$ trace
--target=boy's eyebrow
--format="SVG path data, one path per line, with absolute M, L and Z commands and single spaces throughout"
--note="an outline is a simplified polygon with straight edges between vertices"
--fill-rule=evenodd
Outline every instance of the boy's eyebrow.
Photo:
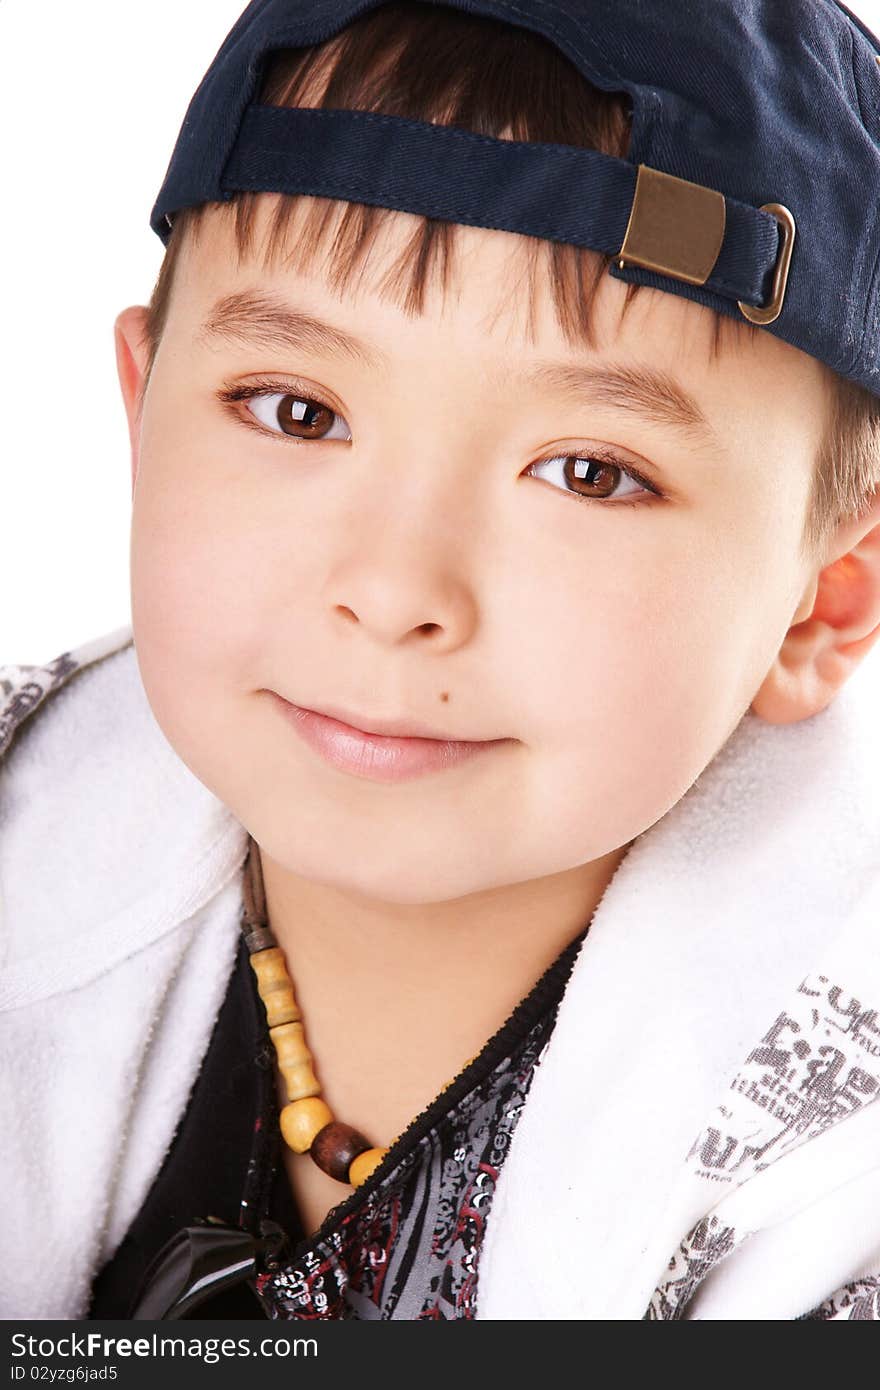
M 207 344 L 216 339 L 262 345 L 271 348 L 282 346 L 298 352 L 304 349 L 331 355 L 345 355 L 372 369 L 390 367 L 390 360 L 386 355 L 346 330 L 339 329 L 313 315 L 297 309 L 275 295 L 262 292 L 242 291 L 221 298 L 213 307 L 198 333 L 198 338 Z
M 679 430 L 701 445 L 716 449 L 720 447 L 718 436 L 697 402 L 672 375 L 661 368 L 642 365 L 635 367 L 623 364 L 584 365 L 544 362 L 539 363 L 525 374 L 528 381 L 582 401 L 587 397 L 593 402 L 623 409 Z
M 664 369 L 645 365 L 601 364 L 540 361 L 520 371 L 522 382 L 574 398 L 576 403 L 586 400 L 626 410 L 682 431 L 703 445 L 719 448 L 718 437 L 695 399 Z M 198 333 L 200 341 L 224 340 L 344 356 L 372 369 L 389 369 L 392 363 L 384 352 L 351 333 L 293 306 L 271 292 L 243 291 L 224 296 L 214 305 Z

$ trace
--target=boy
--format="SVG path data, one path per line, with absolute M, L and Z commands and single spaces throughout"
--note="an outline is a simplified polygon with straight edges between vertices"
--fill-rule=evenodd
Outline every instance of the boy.
M 258 0 L 243 15 L 193 102 L 152 220 L 170 247 L 152 305 L 119 315 L 116 352 L 132 441 L 132 626 L 42 669 L 5 668 L 3 837 L 6 1055 L 11 1248 L 29 1255 L 1 1291 L 5 1317 L 220 1316 L 411 1318 L 880 1317 L 880 1031 L 877 657 L 870 654 L 880 630 L 880 441 L 877 234 L 862 192 L 880 172 L 877 43 L 840 5 L 718 4 L 698 21 L 689 5 L 313 5 Z M 195 1298 L 200 1251 L 227 1249 L 208 1303 Z M 822 122 L 802 102 L 806 79 L 820 84 Z M 783 140 L 810 141 L 806 180 Z

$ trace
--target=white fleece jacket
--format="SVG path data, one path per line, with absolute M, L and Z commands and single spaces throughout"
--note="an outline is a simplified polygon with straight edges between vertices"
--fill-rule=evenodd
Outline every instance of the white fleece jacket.
M 478 1317 L 493 1319 L 709 1319 L 880 1318 L 880 656 L 872 652 L 827 711 L 792 726 L 769 726 L 750 714 L 676 807 L 638 839 L 606 890 L 573 971 L 499 1179 L 480 1263 Z M 246 831 L 169 747 L 145 699 L 130 628 L 121 628 L 41 666 L 0 667 L 0 1113 L 2 1117 L 0 1318 L 82 1318 L 96 1272 L 121 1241 L 166 1153 L 194 1082 L 228 981 L 237 945 Z

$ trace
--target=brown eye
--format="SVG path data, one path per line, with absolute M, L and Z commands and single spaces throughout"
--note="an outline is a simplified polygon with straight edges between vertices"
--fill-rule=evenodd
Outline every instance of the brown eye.
M 254 398 L 248 406 L 252 413 L 269 428 L 279 428 L 286 434 L 304 439 L 324 438 L 332 427 L 335 412 L 315 399 L 289 394 L 274 393 L 270 395 Z
M 575 491 L 584 496 L 603 498 L 613 494 L 622 474 L 622 469 L 616 465 L 601 460 L 572 455 L 564 456 L 563 475 L 566 482 Z
M 602 501 L 609 499 L 619 505 L 638 500 L 639 496 L 658 492 L 654 487 L 621 463 L 591 455 L 560 455 L 535 462 L 525 471 L 534 476 L 542 476 L 537 470 L 545 470 L 549 480 L 572 495 L 586 501 Z
M 351 435 L 344 418 L 320 400 L 307 395 L 265 387 L 229 387 L 219 393 L 220 399 L 233 407 L 244 405 L 250 415 L 268 432 L 278 436 L 285 435 L 298 442 L 337 440 L 351 441 Z

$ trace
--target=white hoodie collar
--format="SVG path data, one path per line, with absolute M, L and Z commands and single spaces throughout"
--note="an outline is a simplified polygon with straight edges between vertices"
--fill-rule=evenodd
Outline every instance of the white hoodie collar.
M 21 668 L 20 687 L 31 705 L 51 699 L 51 711 L 33 711 L 15 737 L 0 799 L 0 936 L 4 950 L 0 1008 L 16 1008 L 84 985 L 192 918 L 241 869 L 247 849 L 247 833 L 230 811 L 193 775 L 166 740 L 145 697 L 129 625 L 85 644 L 46 668 Z
M 555 1026 L 501 1173 L 481 1261 L 480 1317 L 639 1318 L 680 1239 L 729 1189 L 723 1166 L 693 1182 L 697 1159 L 688 1150 L 715 1127 L 722 1154 L 735 1118 L 728 1099 L 731 1083 L 812 970 L 841 969 L 829 981 L 860 997 L 863 1007 L 880 1005 L 877 946 L 870 929 L 880 894 L 880 652 L 867 659 L 831 705 L 810 720 L 773 727 L 750 713 L 681 801 L 637 841 L 607 889 L 575 965 Z M 768 1113 L 758 1101 L 738 1119 L 759 1140 Z M 880 1079 L 880 1060 L 853 1046 L 850 1063 L 865 1066 Z M 810 1270 L 822 1298 L 823 1265 L 813 1249 Z M 810 1038 L 812 1065 L 820 1064 L 822 1039 Z M 786 1284 L 777 1280 L 777 1299 L 785 1296 Z M 731 1187 L 749 1172 L 740 1168 Z

